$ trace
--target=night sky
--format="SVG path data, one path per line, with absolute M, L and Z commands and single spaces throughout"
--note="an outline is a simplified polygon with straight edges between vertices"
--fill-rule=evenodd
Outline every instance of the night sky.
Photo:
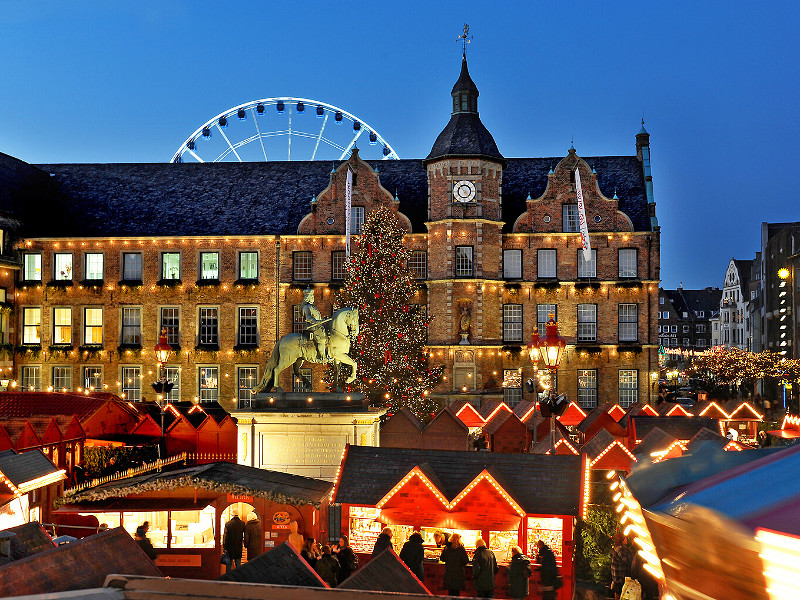
M 642 116 L 650 133 L 655 196 L 662 233 L 662 285 L 667 288 L 721 286 L 729 258 L 751 259 L 759 246 L 760 222 L 800 221 L 797 185 L 800 100 L 798 33 L 800 3 L 688 2 L 363 2 L 160 2 L 1 2 L 0 9 L 0 151 L 28 162 L 167 162 L 181 142 L 203 122 L 229 107 L 258 98 L 289 96 L 322 100 L 365 118 L 404 158 L 424 158 L 451 112 L 450 88 L 459 74 L 461 48 L 456 39 L 467 21 L 475 38 L 468 48 L 469 69 L 480 91 L 480 114 L 505 157 L 565 156 L 572 139 L 579 155 L 632 155 Z

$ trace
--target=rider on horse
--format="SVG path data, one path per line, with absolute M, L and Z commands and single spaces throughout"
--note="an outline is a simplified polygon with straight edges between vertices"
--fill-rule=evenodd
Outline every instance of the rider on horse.
M 323 319 L 320 312 L 314 305 L 314 289 L 310 287 L 305 289 L 303 301 L 300 308 L 302 316 L 305 322 L 309 324 L 306 328 L 310 339 L 314 342 L 317 350 L 319 361 L 324 363 L 330 360 L 327 349 L 328 345 L 328 334 L 324 323 L 330 321 L 330 319 Z

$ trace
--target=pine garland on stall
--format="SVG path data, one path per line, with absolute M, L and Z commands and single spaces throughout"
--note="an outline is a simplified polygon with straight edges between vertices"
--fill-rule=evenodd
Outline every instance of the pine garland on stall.
M 395 215 L 388 209 L 383 208 L 369 214 L 362 227 L 362 232 L 352 252 L 343 289 L 336 301 L 337 306 L 353 306 L 359 309 L 359 334 L 349 353 L 358 363 L 358 376 L 351 386 L 351 390 L 363 392 L 373 405 L 387 407 L 391 413 L 405 407 L 426 423 L 438 409 L 438 402 L 430 398 L 430 391 L 441 381 L 443 366 L 429 367 L 425 344 L 428 322 L 425 304 L 421 303 L 418 286 L 408 266 L 409 252 L 403 245 L 404 230 L 400 226 Z M 332 383 L 333 371 L 329 368 L 325 381 Z M 339 375 L 342 380 L 348 375 L 347 370 Z

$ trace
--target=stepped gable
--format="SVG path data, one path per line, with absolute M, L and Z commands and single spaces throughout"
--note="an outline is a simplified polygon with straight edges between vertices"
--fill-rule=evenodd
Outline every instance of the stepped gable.
M 102 587 L 108 575 L 116 573 L 161 577 L 161 572 L 128 533 L 123 528 L 115 528 L 73 542 L 36 553 L 16 561 L 0 566 L 0 597 L 18 596 L 21 590 L 30 595 L 43 594 Z
M 338 585 L 337 589 L 362 590 L 410 594 L 432 595 L 425 586 L 410 570 L 392 549 L 387 548 L 356 571 L 347 579 Z
M 288 542 L 284 543 L 269 551 L 261 554 L 252 560 L 249 560 L 240 567 L 232 570 L 218 577 L 218 581 L 232 581 L 245 583 L 286 585 L 316 588 L 323 588 L 328 586 L 314 570 L 298 553 Z

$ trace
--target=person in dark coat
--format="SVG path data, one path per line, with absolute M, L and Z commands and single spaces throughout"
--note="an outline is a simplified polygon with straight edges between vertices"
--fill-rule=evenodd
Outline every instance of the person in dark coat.
M 252 511 L 247 518 L 247 522 L 245 526 L 243 541 L 244 545 L 247 549 L 247 557 L 248 561 L 255 559 L 259 555 L 263 552 L 262 533 L 261 523 L 256 514 Z
M 232 563 L 226 565 L 226 573 L 234 564 L 237 569 L 241 566 L 241 561 L 243 549 L 243 541 L 245 525 L 238 516 L 238 512 L 234 511 L 231 519 L 225 524 L 223 536 L 223 550 L 226 551 Z
M 511 598 L 520 600 L 526 598 L 529 593 L 529 579 L 532 574 L 529 558 L 523 555 L 520 547 L 516 546 L 512 548 L 512 558 L 507 568 L 508 586 L 508 593 Z
M 150 559 L 154 561 L 157 556 L 157 554 L 151 542 L 146 534 L 148 524 L 146 521 L 145 524 L 138 526 L 135 533 L 134 538 L 136 542 L 144 551 Z
M 322 555 L 316 563 L 315 570 L 319 575 L 331 588 L 335 588 L 337 584 L 340 568 L 340 564 L 336 557 L 331 554 L 331 547 L 325 544 L 322 549 Z
M 423 568 L 424 554 L 423 539 L 420 533 L 415 531 L 404 544 L 399 554 L 400 558 L 422 583 L 424 580 L 424 566 Z
M 539 565 L 538 569 L 540 573 L 542 588 L 542 600 L 555 600 L 555 588 L 556 580 L 558 575 L 555 555 L 543 540 L 537 540 L 537 548 L 536 561 Z
M 338 577 L 339 582 L 342 582 L 358 569 L 359 560 L 357 556 L 349 545 L 348 539 L 346 535 L 342 535 L 339 540 L 338 546 L 336 550 L 337 556 L 340 566 L 340 571 Z
M 391 548 L 394 549 L 393 545 L 391 541 L 393 534 L 391 527 L 385 527 L 377 539 L 372 552 L 372 558 L 375 557 L 387 548 Z
M 618 530 L 613 537 L 613 546 L 611 558 L 612 584 L 612 590 L 616 600 L 620 600 L 619 599 L 626 577 L 630 577 L 631 557 L 629 550 L 624 534 Z
M 476 543 L 476 549 L 472 560 L 474 585 L 478 597 L 485 598 L 494 598 L 495 577 L 499 569 L 497 565 L 496 558 L 493 552 L 487 548 L 483 539 L 479 538 Z
M 310 537 L 305 539 L 303 547 L 300 554 L 313 569 L 314 569 L 319 558 L 319 552 L 315 538 Z
M 444 585 L 450 596 L 460 596 L 460 592 L 466 588 L 465 566 L 469 563 L 469 558 L 461 542 L 461 538 L 459 534 L 455 533 L 450 536 L 450 546 L 444 548 L 441 554 L 440 560 L 445 563 L 444 578 Z

